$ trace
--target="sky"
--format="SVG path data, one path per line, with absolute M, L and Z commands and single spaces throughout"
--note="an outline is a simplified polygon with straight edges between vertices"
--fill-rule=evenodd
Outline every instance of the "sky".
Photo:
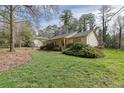
M 60 26 L 61 25 L 59 17 L 63 10 L 71 10 L 71 11 L 73 15 L 73 17 L 77 18 L 78 20 L 79 18 L 82 14 L 92 13 L 96 15 L 96 17 L 98 17 L 97 14 L 98 16 L 100 5 L 60 5 L 59 7 L 58 5 L 59 11 L 59 13 L 54 15 L 53 16 L 51 20 L 47 21 L 44 19 L 42 19 L 41 24 L 41 29 L 42 29 L 48 26 L 49 25 L 55 25 Z M 113 6 L 116 8 L 112 11 L 117 11 L 121 6 Z M 98 18 L 95 18 L 97 19 L 98 22 Z
M 44 28 L 48 26 L 49 25 L 56 25 L 60 26 L 61 24 L 60 25 L 60 21 L 59 17 L 63 10 L 71 10 L 71 11 L 73 15 L 73 17 L 77 18 L 78 19 L 81 15 L 82 14 L 91 13 L 95 12 L 94 13 L 98 10 L 100 6 L 96 5 L 62 5 L 58 6 L 59 13 L 52 16 L 54 17 L 50 18 L 52 19 L 48 21 L 44 19 L 42 19 L 41 23 L 41 27 Z

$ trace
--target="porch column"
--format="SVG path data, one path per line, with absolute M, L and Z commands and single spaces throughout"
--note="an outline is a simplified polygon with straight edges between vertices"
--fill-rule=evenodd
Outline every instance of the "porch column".
M 64 49 L 66 45 L 65 44 L 65 38 L 64 41 Z

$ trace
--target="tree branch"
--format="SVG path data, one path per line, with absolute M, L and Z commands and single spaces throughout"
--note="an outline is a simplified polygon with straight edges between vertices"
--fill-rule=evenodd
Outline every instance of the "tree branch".
M 1 13 L 0 12 L 0 16 L 1 16 L 7 20 L 8 22 L 9 20 L 6 16 Z
M 9 22 L 4 21 L 0 20 L 0 22 L 10 24 Z

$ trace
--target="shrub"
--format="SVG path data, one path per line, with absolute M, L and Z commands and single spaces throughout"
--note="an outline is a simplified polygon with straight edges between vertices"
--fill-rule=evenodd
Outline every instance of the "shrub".
M 69 43 L 71 44 L 66 45 L 66 48 L 68 48 L 74 45 L 74 43 Z
M 40 46 L 40 50 L 44 50 L 45 48 L 45 46 Z
M 88 47 L 88 45 L 77 43 L 74 44 L 74 43 L 70 44 L 69 44 L 65 47 L 67 48 L 71 48 L 73 50 L 77 50 L 77 51 L 83 48 Z
M 73 50 L 77 50 L 78 51 L 82 49 L 83 47 L 83 45 L 81 44 L 75 44 L 71 46 L 70 49 Z
M 104 57 L 104 54 L 102 53 L 103 52 L 98 49 L 90 47 L 87 45 L 78 44 L 74 44 L 68 48 L 65 49 L 62 53 L 64 54 L 76 56 L 90 58 L 95 58 Z
M 54 46 L 55 47 L 53 43 L 49 43 L 51 44 L 47 44 L 46 47 L 45 45 L 46 49 L 51 50 L 53 50 Z
M 87 47 L 85 48 L 83 48 L 83 49 L 79 51 L 80 56 L 83 57 L 91 58 L 95 58 L 95 50 L 91 48 Z
M 83 49 L 79 51 L 80 56 L 90 58 L 99 58 L 104 57 L 104 54 L 102 53 L 103 52 L 98 49 L 90 47 L 85 47 L 87 48 L 83 48 Z
M 69 48 L 66 49 L 62 51 L 63 54 L 72 55 L 73 54 L 73 50 L 72 52 Z
M 57 45 L 55 45 L 53 49 L 53 51 L 60 51 L 62 49 Z
M 41 46 L 40 49 L 43 50 L 50 50 L 57 51 L 61 50 L 59 46 L 57 45 L 53 45 L 55 44 L 51 43 L 44 46 Z

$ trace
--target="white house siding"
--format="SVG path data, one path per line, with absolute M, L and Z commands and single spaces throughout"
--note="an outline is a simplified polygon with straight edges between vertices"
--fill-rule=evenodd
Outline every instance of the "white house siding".
M 43 46 L 43 42 L 39 40 L 34 40 L 33 42 L 35 47 L 39 47 Z
M 98 41 L 94 33 L 95 32 L 91 32 L 87 37 L 87 44 L 93 47 L 98 46 Z

